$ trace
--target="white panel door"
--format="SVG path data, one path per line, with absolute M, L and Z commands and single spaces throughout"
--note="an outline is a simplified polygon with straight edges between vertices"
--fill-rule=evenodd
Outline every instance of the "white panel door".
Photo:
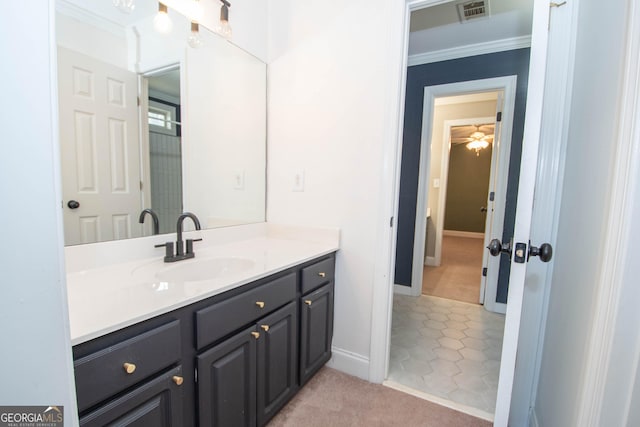
M 532 216 L 542 114 L 542 110 L 546 70 L 549 16 L 549 3 L 543 0 L 535 0 L 533 22 L 526 110 L 515 222 L 507 305 L 504 334 L 494 423 L 495 427 L 504 427 L 508 426 L 518 343 L 528 254 L 532 246 L 540 246 L 543 242 L 529 242 Z M 541 262 L 537 257 L 532 257 L 530 262 Z
M 137 78 L 136 74 L 67 49 L 58 48 L 59 107 L 65 241 L 66 245 L 89 243 L 140 236 L 141 230 L 137 223 L 137 217 L 141 209 L 137 95 Z

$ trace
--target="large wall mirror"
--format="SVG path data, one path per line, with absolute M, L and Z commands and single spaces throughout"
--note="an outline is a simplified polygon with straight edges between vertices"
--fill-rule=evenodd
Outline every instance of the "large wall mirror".
M 174 232 L 178 215 L 184 211 L 194 212 L 204 229 L 265 221 L 266 163 L 266 64 L 200 24 L 196 35 L 200 41 L 197 48 L 187 40 L 194 30 L 190 19 L 169 8 L 168 15 L 172 23 L 171 31 L 163 34 L 154 27 L 154 18 L 158 11 L 158 1 L 135 0 L 135 9 L 126 13 L 114 6 L 113 0 L 56 0 L 56 27 L 58 50 L 58 81 L 65 245 L 74 245 Z

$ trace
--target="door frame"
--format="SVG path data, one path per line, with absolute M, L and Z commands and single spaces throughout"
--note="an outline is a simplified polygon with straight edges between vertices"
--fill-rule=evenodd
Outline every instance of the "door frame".
M 492 78 L 481 79 L 438 85 L 426 86 L 424 90 L 423 113 L 419 172 L 412 268 L 412 275 L 410 295 L 417 296 L 421 294 L 422 287 L 426 229 L 427 223 L 425 214 L 428 202 L 431 150 L 425 149 L 430 146 L 433 129 L 434 103 L 436 98 L 474 93 L 499 91 L 503 93 L 502 110 L 502 130 L 498 144 L 498 150 L 494 150 L 493 155 L 506 160 L 498 163 L 496 173 L 494 177 L 494 158 L 492 158 L 492 172 L 491 181 L 495 181 L 496 200 L 490 236 L 501 239 L 503 229 L 510 154 L 517 81 L 517 75 Z M 488 310 L 505 314 L 506 304 L 496 302 L 499 267 L 499 259 L 491 256 L 489 260 L 484 253 L 483 266 L 487 263 L 488 271 L 486 282 L 482 281 L 481 291 L 479 301 L 485 295 L 484 301 Z M 436 265 L 441 264 L 437 246 L 441 247 L 444 223 L 443 202 L 445 197 L 448 165 L 448 156 L 443 148 L 439 200 L 439 211 L 436 227 Z M 394 290 L 401 294 L 407 294 L 405 286 L 395 285 Z M 491 117 L 486 120 L 495 122 L 495 117 Z M 485 228 L 485 241 L 487 237 Z
M 449 2 L 451 0 L 395 0 L 388 8 L 388 20 L 390 29 L 389 42 L 396 55 L 390 62 L 389 114 L 390 120 L 386 137 L 390 142 L 385 148 L 382 161 L 382 173 L 388 178 L 383 180 L 380 212 L 386 212 L 391 220 L 381 225 L 379 250 L 376 255 L 372 304 L 369 368 L 369 380 L 378 383 L 384 382 L 388 370 L 392 304 L 393 300 L 393 274 L 395 262 L 396 230 L 392 221 L 398 215 L 399 181 L 407 68 L 410 14 L 414 10 Z M 549 46 L 549 56 L 554 68 L 554 77 L 546 82 L 547 89 L 553 86 L 558 90 L 546 90 L 545 104 L 559 114 L 545 121 L 542 127 L 543 134 L 563 141 L 567 126 L 566 119 L 570 97 L 570 81 L 573 69 L 571 59 L 576 36 L 577 9 L 571 1 L 566 8 L 554 8 L 553 16 L 550 34 L 557 42 Z M 527 303 L 527 311 L 523 317 L 523 324 L 527 324 L 527 319 L 532 318 L 532 327 L 536 328 L 537 334 L 521 334 L 518 348 L 526 347 L 533 360 L 533 367 L 527 366 L 522 369 L 516 366 L 518 383 L 514 383 L 511 413 L 518 412 L 528 417 L 531 404 L 535 397 L 535 382 L 539 369 L 543 336 L 538 329 L 544 327 L 548 298 L 543 297 Z M 535 210 L 539 212 L 555 212 L 544 219 L 539 218 L 545 229 L 552 229 L 557 220 L 558 197 L 563 169 L 564 147 L 550 138 L 543 146 L 538 163 L 557 166 L 543 179 L 538 178 L 538 190 L 547 195 L 543 203 L 536 201 Z M 550 274 L 542 274 L 537 285 L 547 290 L 551 279 Z M 532 44 L 540 43 L 541 39 L 532 39 Z

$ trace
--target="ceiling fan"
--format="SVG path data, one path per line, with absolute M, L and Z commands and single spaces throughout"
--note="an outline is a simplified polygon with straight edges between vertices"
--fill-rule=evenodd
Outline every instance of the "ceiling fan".
M 465 143 L 467 148 L 470 150 L 475 150 L 477 156 L 479 156 L 479 151 L 486 148 L 493 142 L 494 136 L 494 130 L 495 126 L 492 122 L 491 124 L 456 126 L 451 128 L 451 144 L 458 144 Z

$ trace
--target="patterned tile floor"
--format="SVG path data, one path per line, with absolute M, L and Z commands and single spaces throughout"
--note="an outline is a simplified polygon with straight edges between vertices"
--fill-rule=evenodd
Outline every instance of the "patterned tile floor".
M 425 295 L 418 297 L 394 295 L 390 359 L 388 379 L 421 392 L 426 393 L 493 414 L 495 407 L 504 325 L 504 315 L 486 311 L 482 306 Z

